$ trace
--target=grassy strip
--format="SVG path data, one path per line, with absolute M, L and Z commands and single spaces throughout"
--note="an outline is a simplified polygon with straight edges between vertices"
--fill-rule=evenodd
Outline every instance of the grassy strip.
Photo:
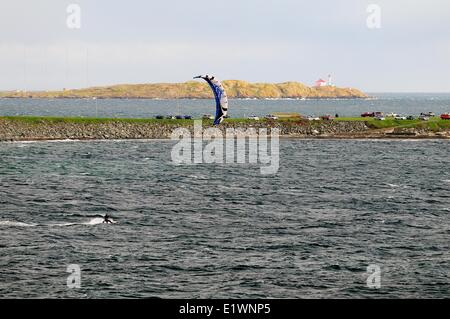
M 354 118 L 337 118 L 336 121 L 365 121 L 369 127 L 377 129 L 388 128 L 422 128 L 434 131 L 437 131 L 443 129 L 450 129 L 450 120 L 444 120 L 439 117 L 433 117 L 428 120 L 430 121 L 425 121 L 417 119 L 413 120 L 396 120 L 392 118 L 387 118 L 383 121 L 379 120 L 375 120 L 374 118 L 368 118 L 356 117 Z
M 194 121 L 200 119 L 166 119 L 144 118 L 100 118 L 78 117 L 51 117 L 39 116 L 0 116 L 0 120 L 18 121 L 22 122 L 39 124 L 44 122 L 51 123 L 87 123 L 91 124 L 100 123 L 109 123 L 113 122 L 118 123 L 146 123 L 150 124 L 189 125 L 193 125 Z M 255 120 L 242 118 L 229 118 L 224 121 L 227 123 L 239 123 L 248 124 L 255 123 Z M 295 122 L 300 120 L 298 119 L 291 119 L 288 118 L 276 120 L 282 122 L 286 122 L 290 121 Z M 202 119 L 203 124 L 213 124 L 213 120 L 207 119 Z M 261 118 L 259 122 L 267 121 L 265 118 Z
M 45 122 L 50 123 L 83 123 L 87 124 L 108 123 L 128 123 L 178 125 L 185 126 L 193 125 L 194 120 L 178 119 L 165 119 L 143 118 L 95 118 L 73 117 L 53 117 L 31 116 L 0 116 L 0 120 L 18 121 L 33 124 L 37 124 Z M 443 129 L 450 129 L 450 120 L 443 120 L 438 117 L 431 118 L 429 121 L 413 120 L 397 120 L 388 118 L 384 121 L 376 120 L 372 118 L 365 118 L 357 117 L 347 118 L 341 117 L 333 121 L 345 121 L 349 122 L 358 121 L 362 121 L 366 122 L 368 126 L 375 129 L 390 128 L 423 128 L 435 131 Z M 255 123 L 255 120 L 237 118 L 233 119 L 231 118 L 224 121 L 228 123 L 237 123 L 248 124 Z M 279 122 L 298 122 L 300 119 L 287 119 L 276 120 Z M 212 124 L 213 120 L 202 120 L 205 125 Z M 317 124 L 322 121 L 314 121 L 313 124 Z M 265 118 L 259 121 L 267 121 Z M 272 123 L 277 121 L 270 120 Z
M 96 118 L 74 117 L 53 117 L 31 116 L 0 116 L 0 120 L 18 121 L 33 124 L 37 124 L 45 122 L 50 123 L 82 123 L 87 124 L 120 123 L 125 123 L 158 124 L 171 124 L 192 125 L 194 120 L 178 119 L 164 119 L 142 118 Z

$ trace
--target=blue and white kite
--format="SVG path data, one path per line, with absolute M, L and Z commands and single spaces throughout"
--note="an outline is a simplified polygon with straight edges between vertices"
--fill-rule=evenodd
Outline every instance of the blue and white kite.
M 224 118 L 228 115 L 228 99 L 225 91 L 220 81 L 213 76 L 206 75 L 204 76 L 198 76 L 193 78 L 195 79 L 202 78 L 207 82 L 213 91 L 215 96 L 216 104 L 216 115 L 214 121 L 214 125 L 218 125 L 223 122 Z

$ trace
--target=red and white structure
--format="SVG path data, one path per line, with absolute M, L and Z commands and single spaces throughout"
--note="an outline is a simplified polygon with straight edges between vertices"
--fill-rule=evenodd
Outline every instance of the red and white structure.
M 327 86 L 327 82 L 325 80 L 321 79 L 317 80 L 315 83 L 315 87 L 320 87 Z
M 317 80 L 315 83 L 315 87 L 334 86 L 332 82 L 332 79 L 331 75 L 328 75 L 328 81 L 326 81 L 322 79 Z

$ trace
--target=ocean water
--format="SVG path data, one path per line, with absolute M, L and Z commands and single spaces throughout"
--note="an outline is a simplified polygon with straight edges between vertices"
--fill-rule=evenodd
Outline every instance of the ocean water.
M 276 175 L 261 175 L 258 164 L 210 164 L 174 165 L 171 161 L 172 141 L 119 141 L 0 143 L 0 297 L 57 298 L 328 298 L 448 298 L 450 294 L 450 201 L 449 142 L 444 140 L 315 140 L 281 139 L 280 144 L 280 169 Z M 67 267 L 75 263 L 81 268 L 81 288 L 72 290 L 67 287 Z M 368 265 L 380 267 L 380 289 L 367 287 Z M 101 224 L 101 215 L 110 214 L 117 224 Z
M 229 100 L 230 117 L 238 118 L 253 115 L 262 116 L 275 112 L 296 112 L 306 115 L 338 114 L 342 116 L 359 116 L 362 112 L 372 111 L 393 112 L 406 115 L 417 115 L 423 112 L 431 111 L 439 114 L 450 111 L 450 94 L 409 94 L 373 93 L 371 99 L 359 100 L 347 99 L 311 100 Z M 102 99 L 97 100 L 87 99 L 59 99 L 54 100 L 42 99 L 0 99 L 0 116 L 6 115 L 63 116 L 148 118 L 158 115 L 189 115 L 200 118 L 203 114 L 211 114 L 215 112 L 214 100 L 166 100 Z

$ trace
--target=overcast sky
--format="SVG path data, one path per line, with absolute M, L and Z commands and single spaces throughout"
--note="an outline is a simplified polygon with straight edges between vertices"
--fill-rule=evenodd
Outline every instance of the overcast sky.
M 54 0 L 0 0 L 0 90 L 39 90 L 71 88 L 122 83 L 183 82 L 201 73 L 213 74 L 222 79 L 240 79 L 255 82 L 274 82 L 297 81 L 312 85 L 319 77 L 324 78 L 331 73 L 337 85 L 356 87 L 368 92 L 450 92 L 450 0 L 317 0 L 313 1 L 291 0 L 230 0 L 222 1 L 200 0 L 80 0 L 76 1 Z M 67 6 L 73 3 L 79 4 L 81 11 L 81 29 L 70 29 L 67 25 Z M 367 28 L 368 4 L 378 4 L 381 9 L 381 28 Z

